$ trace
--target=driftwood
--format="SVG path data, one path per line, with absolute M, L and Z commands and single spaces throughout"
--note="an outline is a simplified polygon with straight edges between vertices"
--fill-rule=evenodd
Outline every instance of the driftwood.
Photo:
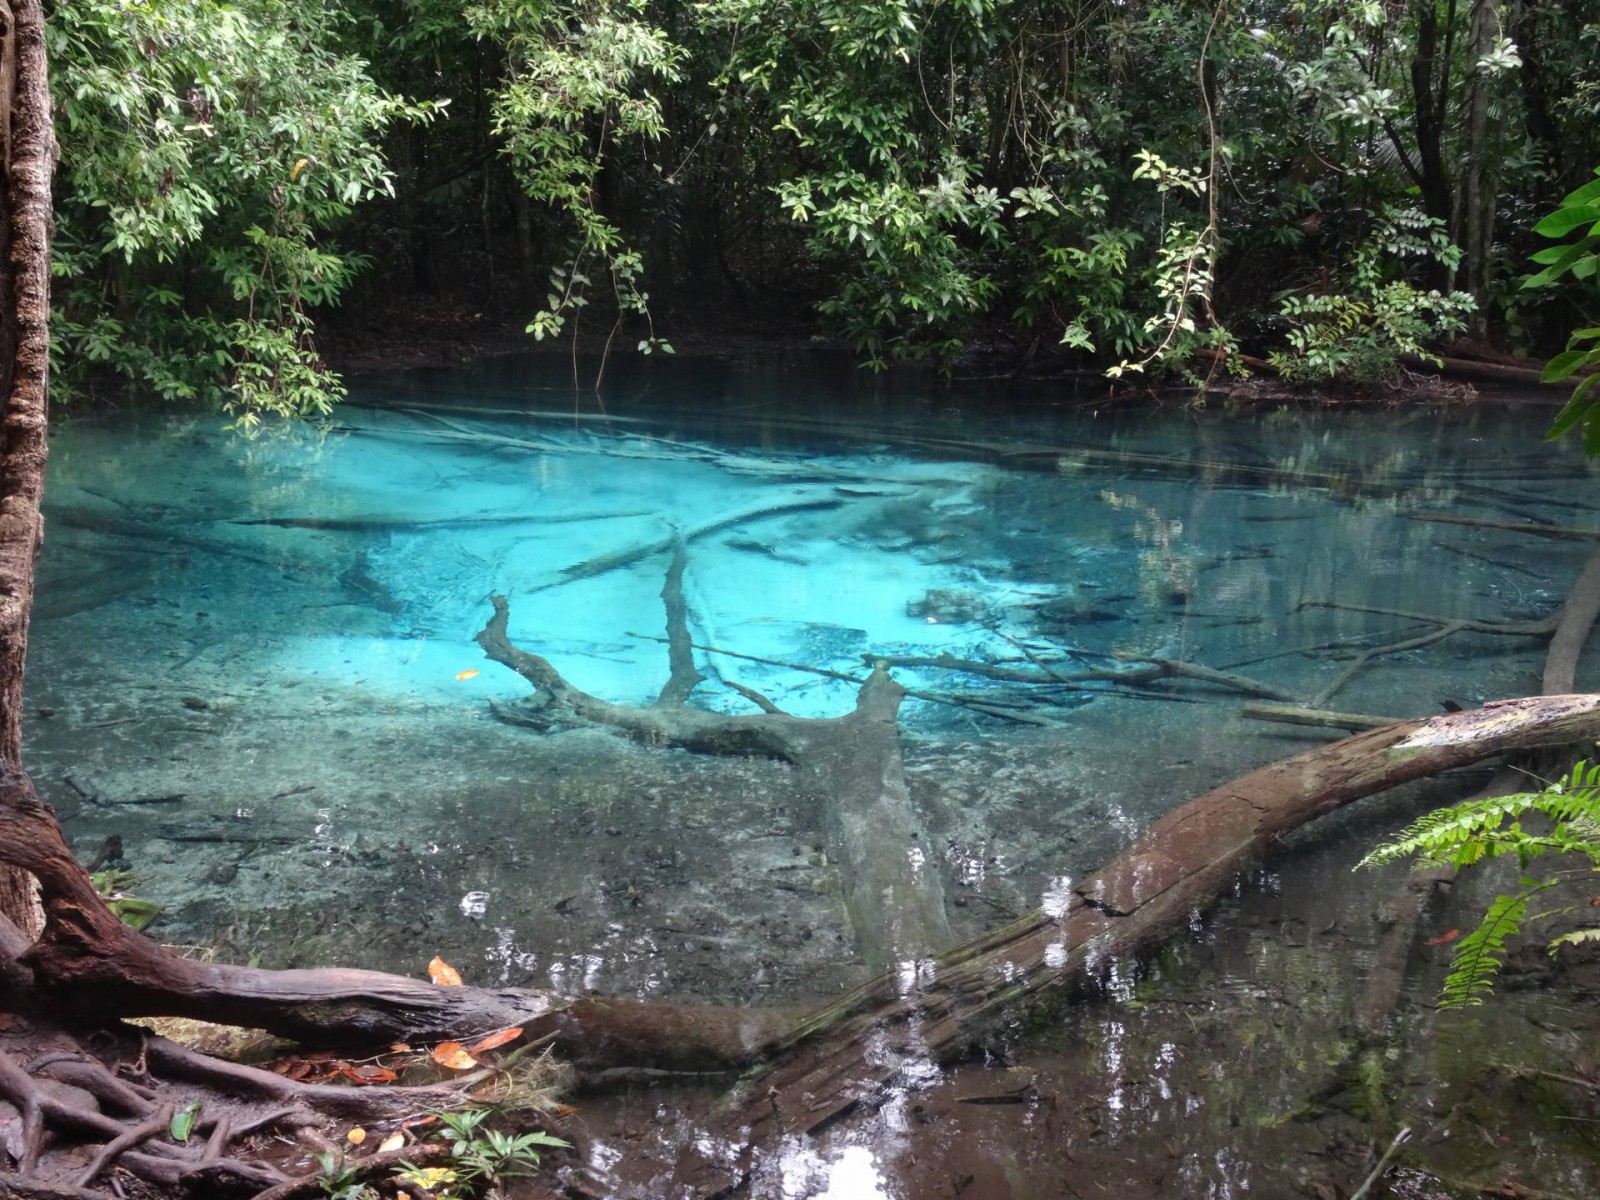
M 1356 731 L 1378 728 L 1396 723 L 1396 718 L 1375 716 L 1304 707 L 1259 703 L 1245 704 L 1240 711 L 1241 717 L 1260 721 Z
M 913 811 L 901 761 L 897 720 L 905 690 L 879 666 L 862 682 L 854 710 L 837 718 L 815 719 L 793 716 L 749 688 L 739 689 L 761 712 L 728 717 L 688 706 L 687 700 L 703 678 L 695 668 L 682 585 L 687 558 L 682 540 L 677 546 L 662 594 L 667 613 L 669 679 L 655 704 L 641 707 L 613 704 L 575 688 L 548 660 L 512 645 L 507 634 L 509 607 L 504 596 L 492 596 L 493 616 L 476 638 L 488 657 L 521 675 L 536 689 L 531 709 L 537 721 L 578 721 L 612 728 L 648 745 L 680 747 L 698 752 L 766 755 L 795 764 L 821 798 L 829 859 L 839 864 L 846 902 L 862 958 L 875 971 L 902 960 L 916 960 L 948 947 L 952 942 L 938 871 L 926 858 L 928 841 Z
M 1559 611 L 1540 621 L 1499 622 L 1473 618 L 1455 618 L 1413 611 L 1321 601 L 1306 601 L 1298 609 L 1317 608 L 1391 616 L 1412 622 L 1433 624 L 1434 628 L 1428 632 L 1364 650 L 1336 677 L 1307 702 L 1307 707 L 1316 708 L 1323 706 L 1371 661 L 1377 658 L 1424 647 L 1461 632 L 1518 637 L 1550 637 L 1556 632 L 1561 618 Z
M 1578 527 L 1557 526 L 1530 522 L 1511 522 L 1449 514 L 1427 513 L 1410 514 L 1410 519 L 1431 523 L 1457 525 L 1478 528 L 1485 528 L 1530 534 L 1538 536 L 1569 540 L 1600 540 L 1600 531 Z
M 762 507 L 725 516 L 683 532 L 676 532 L 574 564 L 562 569 L 555 581 L 530 590 L 538 591 L 617 570 L 671 550 L 678 544 L 689 544 L 717 533 L 748 524 L 802 512 L 825 511 L 843 507 L 846 502 L 843 498 L 822 498 Z
M 884 656 L 864 655 L 867 661 L 890 667 L 930 668 L 974 675 L 1000 681 L 1042 685 L 1100 682 L 1140 685 L 1173 678 L 1186 678 L 1227 690 L 1290 703 L 1296 699 L 1293 694 L 1269 684 L 1243 676 L 1179 660 L 1126 654 L 1106 655 L 1112 662 L 1129 664 L 1125 666 L 1094 667 L 1082 665 L 1080 659 L 1033 659 L 1037 666 L 1033 670 L 942 654 L 929 656 L 898 655 Z M 1070 670 L 1062 666 L 1069 661 L 1075 664 Z
M 579 523 L 651 516 L 651 509 L 607 512 L 547 514 L 483 514 L 427 519 L 423 519 L 402 515 L 369 515 L 342 517 L 296 516 L 238 518 L 227 521 L 230 525 L 307 529 L 335 532 L 373 533 L 392 532 L 406 533 L 424 530 L 505 525 L 539 525 Z

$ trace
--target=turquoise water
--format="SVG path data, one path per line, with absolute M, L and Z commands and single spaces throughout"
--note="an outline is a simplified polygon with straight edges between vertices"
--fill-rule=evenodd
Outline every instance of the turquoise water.
M 907 780 L 958 938 L 998 924 L 1107 860 L 1153 818 L 1243 770 L 1319 742 L 1328 732 L 1242 719 L 1248 696 L 1204 680 L 1128 676 L 1143 658 L 1202 664 L 1330 709 L 1404 718 L 1537 689 L 1541 640 L 1470 633 L 1376 661 L 1324 696 L 1359 651 L 1436 629 L 1429 617 L 1527 621 L 1554 611 L 1590 549 L 1587 543 L 1426 517 L 1594 527 L 1600 495 L 1581 456 L 1540 442 L 1544 412 L 1488 406 L 1347 413 L 1134 411 L 1072 397 L 961 391 L 880 393 L 825 362 L 666 365 L 575 403 L 559 369 L 508 360 L 476 369 L 365 380 L 331 422 L 243 437 L 213 418 L 153 413 L 68 414 L 57 423 L 29 682 L 29 762 L 86 859 L 114 835 L 139 891 L 170 905 L 156 933 L 271 966 L 338 962 L 415 973 L 439 953 L 475 981 L 732 1003 L 814 1003 L 862 977 L 818 805 L 785 764 L 640 746 L 589 726 L 538 732 L 497 719 L 530 689 L 473 644 L 495 592 L 510 598 L 512 638 L 602 700 L 648 704 L 667 679 L 661 590 L 674 537 L 687 541 L 686 598 L 705 708 L 754 712 L 735 684 L 805 717 L 844 713 L 869 662 L 954 656 L 969 669 L 897 666 L 896 677 L 920 693 L 901 712 Z M 1179 1058 L 1215 1020 L 1279 1022 L 1273 1105 L 1314 1082 L 1317 1034 L 1356 1001 L 1397 877 L 1346 872 L 1360 848 L 1416 811 L 1416 794 L 1360 808 L 1248 880 L 1181 960 L 1104 1002 L 1132 1006 L 1039 1044 L 1055 1072 L 1072 1056 Z M 1131 1145 L 1173 1100 L 1131 1089 L 1109 1145 Z M 1249 1168 L 1210 1155 L 1185 1194 L 1237 1194 Z M 1429 952 L 1400 1016 L 1420 1023 L 1443 960 Z M 797 1195 L 822 1194 L 838 1147 L 804 1166 Z M 885 1194 L 919 1194 L 905 1165 L 884 1175 Z M 1189 1064 L 1192 1087 L 1238 1086 Z M 1588 1152 L 1546 1148 L 1569 1174 Z M 1021 1173 L 1065 1169 L 1048 1155 Z

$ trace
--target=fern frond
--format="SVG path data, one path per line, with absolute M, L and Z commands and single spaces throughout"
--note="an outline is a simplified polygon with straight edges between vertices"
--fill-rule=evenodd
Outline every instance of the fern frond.
M 1497 897 L 1491 905 L 1479 927 L 1460 941 L 1452 960 L 1451 968 L 1442 988 L 1438 1002 L 1441 1009 L 1457 1009 L 1481 1005 L 1484 996 L 1493 991 L 1493 981 L 1502 964 L 1506 940 L 1519 932 L 1531 897 L 1540 888 Z
M 1554 938 L 1549 945 L 1550 956 L 1555 957 L 1563 946 L 1575 945 L 1592 941 L 1600 941 L 1600 928 L 1591 927 L 1571 931 Z
M 1402 831 L 1393 841 L 1379 845 L 1357 864 L 1357 868 L 1377 865 L 1416 855 L 1454 863 L 1456 850 L 1473 839 L 1496 829 L 1508 818 L 1515 818 L 1531 808 L 1540 793 L 1518 793 L 1465 802 L 1426 814 Z
M 1464 867 L 1487 858 L 1516 853 L 1525 862 L 1546 853 L 1579 852 L 1600 863 L 1600 763 L 1579 762 L 1563 779 L 1538 792 L 1527 792 L 1468 801 L 1434 811 L 1418 819 L 1392 841 L 1378 846 L 1356 865 L 1362 868 L 1416 855 L 1428 862 Z M 1526 835 L 1516 820 L 1527 812 L 1539 812 L 1550 819 L 1556 827 L 1549 836 Z

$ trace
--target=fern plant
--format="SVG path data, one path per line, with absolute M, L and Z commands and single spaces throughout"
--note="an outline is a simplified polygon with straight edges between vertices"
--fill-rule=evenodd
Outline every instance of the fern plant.
M 1356 869 L 1414 857 L 1420 866 L 1467 867 L 1484 860 L 1516 855 L 1522 872 L 1516 892 L 1496 897 L 1477 928 L 1458 943 L 1438 1002 L 1443 1009 L 1478 1005 L 1491 992 L 1506 952 L 1506 943 L 1528 923 L 1571 913 L 1592 903 L 1564 905 L 1529 915 L 1531 902 L 1544 892 L 1579 881 L 1600 868 L 1600 765 L 1580 761 L 1566 777 L 1539 791 L 1467 801 L 1429 813 L 1363 858 Z M 1533 860 L 1551 855 L 1580 855 L 1590 863 L 1588 871 L 1564 871 L 1542 880 L 1525 874 Z M 1553 957 L 1564 946 L 1600 938 L 1600 928 L 1584 928 L 1560 935 L 1548 944 Z M 1550 824 L 1548 832 L 1530 832 L 1521 821 L 1531 813 L 1542 814 Z

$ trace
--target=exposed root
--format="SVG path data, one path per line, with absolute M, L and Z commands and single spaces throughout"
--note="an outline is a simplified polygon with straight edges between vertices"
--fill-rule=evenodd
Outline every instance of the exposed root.
M 115 1040 L 113 1059 L 105 1063 L 78 1050 L 53 1049 L 29 1059 L 15 1048 L 27 1035 L 9 1034 L 10 1049 L 0 1048 L 0 1099 L 15 1107 L 21 1119 L 14 1173 L 0 1173 L 0 1196 L 106 1200 L 123 1192 L 118 1176 L 122 1172 L 161 1187 L 208 1197 L 239 1196 L 289 1197 L 321 1195 L 321 1178 L 315 1171 L 289 1174 L 261 1160 L 258 1141 L 264 1134 L 292 1135 L 305 1154 L 332 1150 L 350 1124 L 400 1127 L 407 1118 L 469 1104 L 472 1089 L 497 1072 L 490 1067 L 430 1086 L 357 1088 L 299 1082 L 255 1068 L 212 1058 L 125 1026 Z M 350 1159 L 362 1179 L 384 1175 L 402 1160 L 420 1164 L 446 1156 L 446 1147 L 412 1144 L 399 1150 Z M 174 1114 L 189 1103 L 199 1107 L 192 1138 L 180 1143 L 171 1137 Z M 83 1158 L 55 1160 L 54 1151 L 86 1144 L 99 1146 L 83 1166 Z M 66 1035 L 34 1033 L 58 1044 Z

